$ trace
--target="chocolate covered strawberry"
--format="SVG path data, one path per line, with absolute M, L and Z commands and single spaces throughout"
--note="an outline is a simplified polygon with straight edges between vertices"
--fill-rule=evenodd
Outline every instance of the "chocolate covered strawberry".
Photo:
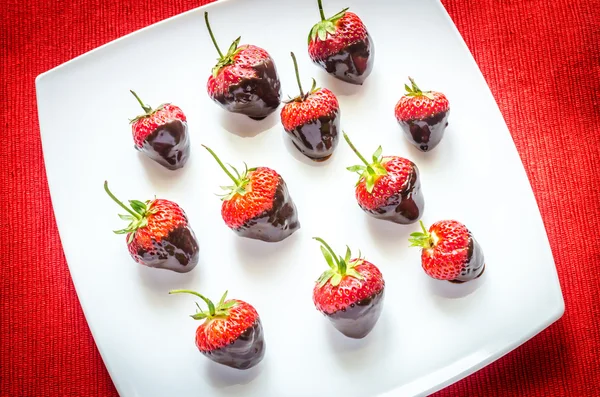
M 168 294 L 185 293 L 195 295 L 203 300 L 208 305 L 208 310 L 204 311 L 197 305 L 198 311 L 190 317 L 196 320 L 203 320 L 196 330 L 195 343 L 201 353 L 214 362 L 234 368 L 244 370 L 256 366 L 264 357 L 266 349 L 262 324 L 258 313 L 254 307 L 248 303 L 238 299 L 232 299 L 226 300 L 227 290 L 217 305 L 197 292 L 188 290 L 171 290 Z
M 280 104 L 281 96 L 281 86 L 274 61 L 266 50 L 256 46 L 247 44 L 239 45 L 240 36 L 233 42 L 225 55 L 221 51 L 211 29 L 208 19 L 208 13 L 205 13 L 206 26 L 219 56 L 217 64 L 213 68 L 207 84 L 207 90 L 210 98 L 222 107 L 230 112 L 244 114 L 255 120 L 263 119 L 276 110 Z
M 199 246 L 194 232 L 183 209 L 177 203 L 164 199 L 154 199 L 143 202 L 136 200 L 129 200 L 130 208 L 117 199 L 109 189 L 106 180 L 103 186 L 108 195 L 129 214 L 119 215 L 121 219 L 131 222 L 125 229 L 115 231 L 116 234 L 126 234 L 127 247 L 132 258 L 139 264 L 154 268 L 159 268 L 174 271 L 180 273 L 186 273 L 190 271 L 197 265 L 199 258 Z
M 163 104 L 154 109 L 150 106 L 145 104 L 134 91 L 130 91 L 135 97 L 144 111 L 144 114 L 139 115 L 130 121 L 132 127 L 132 131 L 135 148 L 163 166 L 171 170 L 182 168 L 186 163 L 190 155 L 190 140 L 186 116 L 179 107 L 170 103 Z
M 210 153 L 233 182 L 232 186 L 222 186 L 227 193 L 223 195 L 223 201 L 221 211 L 222 218 L 227 226 L 240 236 L 270 242 L 280 242 L 291 235 L 300 228 L 297 210 L 283 178 L 273 169 L 266 167 L 247 168 L 240 174 L 235 168 L 230 166 L 234 172 L 235 176 L 226 168 L 214 152 L 209 148 L 203 145 Z
M 329 268 L 321 274 L 313 289 L 313 301 L 317 309 L 329 319 L 337 330 L 348 337 L 359 339 L 369 334 L 376 324 L 382 311 L 385 292 L 385 283 L 381 272 L 375 265 L 361 258 L 351 258 L 351 251 L 348 246 L 344 257 L 338 256 L 325 241 L 320 238 L 314 238 L 321 243 L 321 249 Z
M 424 210 L 424 197 L 421 190 L 420 172 L 416 164 L 405 158 L 397 156 L 382 156 L 382 149 L 381 145 L 372 156 L 371 162 L 367 161 L 354 146 L 345 132 L 344 137 L 351 148 L 364 164 L 346 168 L 352 172 L 357 172 L 360 176 L 355 189 L 355 194 L 358 205 L 367 213 L 373 217 L 401 224 L 411 224 L 420 219 Z
M 450 111 L 449 102 L 443 93 L 432 91 L 423 91 L 418 87 L 413 79 L 409 77 L 411 87 L 405 84 L 406 94 L 400 98 L 395 107 L 395 116 L 402 129 L 407 140 L 414 146 L 424 152 L 430 151 L 438 145 L 442 139 L 446 128 L 448 125 L 448 119 Z
M 304 93 L 301 84 L 295 55 L 291 52 L 300 93 L 300 95 L 288 101 L 281 110 L 281 120 L 284 128 L 293 143 L 299 151 L 309 158 L 316 161 L 325 161 L 330 157 L 339 143 L 340 113 L 339 103 L 335 95 L 329 90 L 325 88 L 317 88 L 315 80 L 310 91 Z
M 321 20 L 312 27 L 308 39 L 308 53 L 313 62 L 325 69 L 328 73 L 343 81 L 354 84 L 361 85 L 370 74 L 374 63 L 374 43 L 362 20 L 355 13 L 349 12 L 347 7 L 330 18 L 325 18 L 321 0 L 318 0 L 318 4 Z
M 485 260 L 482 248 L 465 225 L 455 220 L 443 220 L 433 223 L 427 231 L 422 221 L 420 221 L 422 232 L 411 233 L 409 240 L 412 246 L 421 247 L 421 264 L 426 274 L 435 279 L 449 281 L 455 283 L 463 283 L 478 278 L 483 274 L 485 267 Z

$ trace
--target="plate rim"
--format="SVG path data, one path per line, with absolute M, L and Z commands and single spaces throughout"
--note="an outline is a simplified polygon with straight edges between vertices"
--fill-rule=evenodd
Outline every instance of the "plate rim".
M 546 320 L 537 327 L 532 329 L 522 338 L 510 344 L 505 348 L 499 348 L 485 358 L 471 365 L 462 365 L 458 360 L 433 372 L 380 394 L 381 397 L 404 396 L 426 396 L 441 390 L 481 370 L 506 355 L 513 352 L 559 320 L 565 314 L 565 301 L 553 252 L 549 243 L 546 228 L 539 207 L 537 198 L 533 195 L 538 213 L 536 215 L 541 219 L 545 237 L 552 258 L 553 272 L 553 280 L 560 297 L 558 304 L 551 311 Z M 214 0 L 207 4 L 191 8 L 186 11 L 173 15 L 109 41 L 38 74 L 35 78 L 35 86 L 38 122 L 38 128 L 42 145 L 43 159 L 46 155 L 41 124 L 39 94 L 43 82 L 49 77 L 100 52 L 121 42 L 165 24 L 171 23 L 186 16 L 205 10 L 221 7 L 224 3 L 233 3 L 241 0 Z M 111 380 L 120 395 L 125 391 L 113 377 L 113 372 L 106 360 L 104 349 L 96 341 L 94 327 L 87 319 L 87 311 L 86 306 L 79 296 L 79 287 L 71 273 L 71 265 L 64 257 L 81 308 L 95 345 L 109 374 Z M 430 0 L 438 9 L 449 24 L 460 44 L 470 54 L 470 62 L 477 68 L 487 88 L 491 92 L 489 85 L 473 55 L 453 20 L 440 0 Z M 500 115 L 514 145 L 514 140 L 509 128 L 496 100 L 492 95 L 495 105 L 495 109 Z M 431 375 L 437 379 L 434 383 L 430 382 L 424 385 L 418 385 Z M 55 224 L 58 231 L 61 248 L 64 252 L 60 230 L 55 216 Z M 54 214 L 54 201 L 52 193 L 50 193 L 51 206 Z M 522 159 L 515 145 L 522 168 L 525 169 Z M 44 160 L 44 170 L 48 175 L 48 166 Z M 531 181 L 527 178 L 529 189 L 533 192 Z M 449 376 L 441 375 L 449 372 Z

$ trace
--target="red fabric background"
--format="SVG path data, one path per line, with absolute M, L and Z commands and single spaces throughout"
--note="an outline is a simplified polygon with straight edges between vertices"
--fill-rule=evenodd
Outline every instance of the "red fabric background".
M 477 373 L 439 392 L 436 396 L 600 396 L 600 308 L 598 296 L 600 289 L 600 192 L 600 99 L 600 2 L 596 0 L 479 0 L 442 0 L 475 57 L 503 113 L 530 178 L 548 232 L 566 302 L 566 312 L 563 318 L 520 348 Z M 116 396 L 116 392 L 90 335 L 69 275 L 52 212 L 39 137 L 34 82 L 36 75 L 109 41 L 163 19 L 201 5 L 207 0 L 174 0 L 169 2 L 52 0 L 4 0 L 0 15 L 2 125 L 0 203 L 1 278 L 0 321 L 0 396 Z M 426 30 L 425 22 L 414 25 Z

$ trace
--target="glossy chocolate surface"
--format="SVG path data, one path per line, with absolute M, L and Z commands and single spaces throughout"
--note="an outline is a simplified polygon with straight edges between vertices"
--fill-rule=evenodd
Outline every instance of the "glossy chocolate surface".
M 270 57 L 254 67 L 257 77 L 253 78 L 244 78 L 237 84 L 230 85 L 227 95 L 218 95 L 213 99 L 225 109 L 231 112 L 244 114 L 255 120 L 259 120 L 263 119 L 273 112 L 279 107 L 281 99 L 281 85 L 274 61 Z
M 368 33 L 366 38 L 347 47 L 336 54 L 329 56 L 325 61 L 314 61 L 319 65 L 325 69 L 331 75 L 343 81 L 358 85 L 362 85 L 371 72 L 373 68 L 375 52 L 374 44 L 371 37 Z
M 330 158 L 339 143 L 340 119 L 340 110 L 338 109 L 330 116 L 323 116 L 311 122 L 299 126 L 291 131 L 287 131 L 288 135 L 298 150 L 310 159 L 317 161 L 324 161 Z
M 467 259 L 467 262 L 459 276 L 450 282 L 457 283 L 463 283 L 477 278 L 481 276 L 485 269 L 485 260 L 482 248 L 472 235 L 470 235 Z
M 300 228 L 297 209 L 290 195 L 284 180 L 281 177 L 276 191 L 272 208 L 266 211 L 247 222 L 238 229 L 233 229 L 239 236 L 261 240 L 267 242 L 278 242 L 283 240 L 288 237 Z
M 141 260 L 146 266 L 165 269 L 181 273 L 186 273 L 192 270 L 197 264 L 199 260 L 199 246 L 195 235 L 190 226 L 178 227 L 172 230 L 160 243 L 154 242 L 155 251 L 149 252 L 141 248 L 137 253 Z
M 385 287 L 383 289 L 369 297 L 355 303 L 351 304 L 349 308 L 340 310 L 331 314 L 325 314 L 335 327 L 343 334 L 348 337 L 358 339 L 363 338 L 371 332 L 378 320 L 382 311 L 385 293 Z
M 448 111 L 439 113 L 431 117 L 422 120 L 404 121 L 399 121 L 405 136 L 411 144 L 423 152 L 430 151 L 438 145 L 442 139 L 446 128 L 448 125 L 449 109 Z
M 159 127 L 155 130 L 144 140 L 142 148 L 137 148 L 155 161 L 167 168 L 171 170 L 182 168 L 188 160 L 190 153 L 190 141 L 187 123 L 179 120 L 174 120 Z
M 406 182 L 402 190 L 393 195 L 387 200 L 386 205 L 373 210 L 360 207 L 367 213 L 376 218 L 402 224 L 411 224 L 417 222 L 423 214 L 425 203 L 423 194 L 421 190 L 421 185 L 418 168 L 413 164 L 413 170 L 407 183 Z
M 201 351 L 202 354 L 213 361 L 223 365 L 242 370 L 248 369 L 258 364 L 264 357 L 266 349 L 266 345 L 264 339 L 264 331 L 260 319 L 257 319 L 252 326 L 245 330 L 234 342 L 227 346 L 208 352 Z

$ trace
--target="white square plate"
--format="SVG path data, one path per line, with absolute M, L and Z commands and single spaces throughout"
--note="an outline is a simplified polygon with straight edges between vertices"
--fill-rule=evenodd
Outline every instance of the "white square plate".
M 307 396 L 427 395 L 479 369 L 528 340 L 563 315 L 564 305 L 553 259 L 538 209 L 514 143 L 482 75 L 443 6 L 436 0 L 393 1 L 325 0 L 326 15 L 332 15 L 347 6 L 363 18 L 376 44 L 375 69 L 362 87 L 350 86 L 333 79 L 308 60 L 306 37 L 319 16 L 316 1 L 226 0 L 182 14 L 105 45 L 39 76 L 36 80 L 40 125 L 49 185 L 61 239 L 73 280 L 91 331 L 119 393 L 124 397 L 237 395 L 266 397 Z M 428 225 L 439 219 L 456 218 L 472 229 L 486 255 L 486 272 L 479 280 L 459 286 L 435 282 L 421 270 L 418 248 L 408 248 L 408 235 L 419 228 L 374 220 L 360 210 L 354 198 L 355 175 L 344 169 L 358 160 L 343 140 L 330 160 L 319 165 L 303 159 L 286 138 L 277 112 L 259 122 L 223 111 L 209 99 L 204 86 L 217 56 L 203 22 L 204 10 L 210 11 L 211 24 L 222 48 L 241 34 L 243 42 L 263 47 L 274 57 L 281 80 L 284 98 L 298 92 L 289 51 L 295 51 L 305 86 L 314 75 L 319 85 L 332 89 L 340 99 L 342 127 L 365 154 L 382 145 L 385 153 L 408 157 L 420 167 L 426 206 L 423 221 Z M 271 166 L 283 175 L 299 211 L 301 229 L 282 243 L 270 244 L 238 237 L 223 224 L 217 194 L 227 178 L 200 143 L 212 147 L 227 163 Z M 381 268 L 386 282 L 386 300 L 381 318 L 373 331 L 362 341 L 349 340 L 336 331 L 312 305 L 312 285 L 326 265 L 313 236 L 321 236 L 340 252 L 347 243 Z M 111 233 L 124 224 L 117 216 L 119 209 L 102 190 L 105 178 L 120 199 L 151 199 L 154 195 L 176 201 L 186 210 L 201 246 L 200 264 L 188 275 L 141 267 L 129 257 L 123 237 Z M 195 346 L 194 298 L 167 295 L 174 288 L 195 289 L 216 300 L 225 291 L 254 305 L 262 316 L 268 350 L 262 364 L 246 372 L 214 364 L 200 354 Z M 171 101 L 181 107 L 188 117 L 192 143 L 191 158 L 184 168 L 172 173 L 134 150 L 129 122 L 141 109 L 128 90 L 133 89 L 150 105 Z M 452 110 L 444 139 L 433 152 L 419 153 L 406 142 L 392 113 L 409 75 L 423 88 L 443 91 L 449 98 Z

